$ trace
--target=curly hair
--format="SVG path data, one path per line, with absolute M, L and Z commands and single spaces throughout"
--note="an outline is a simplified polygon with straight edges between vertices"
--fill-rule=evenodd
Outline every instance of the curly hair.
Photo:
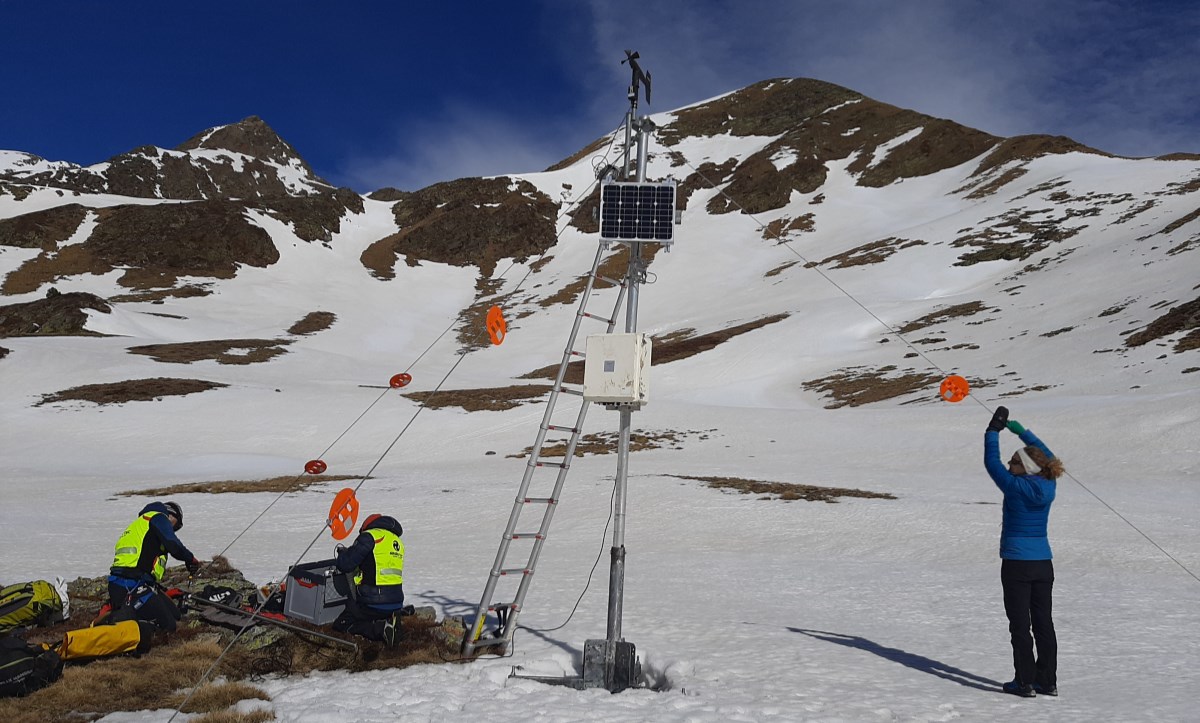
M 1066 470 L 1062 461 L 1057 457 L 1049 457 L 1039 448 L 1032 446 L 1026 446 L 1023 451 L 1040 467 L 1037 474 L 1050 480 L 1056 480 L 1064 474 Z

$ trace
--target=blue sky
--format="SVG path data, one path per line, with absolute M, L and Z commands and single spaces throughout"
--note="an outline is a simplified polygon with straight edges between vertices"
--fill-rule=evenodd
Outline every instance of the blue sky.
M 1006 136 L 1028 133 L 1062 134 L 1109 152 L 1142 156 L 1178 151 L 1200 152 L 1200 2 L 1073 0 L 897 0 L 892 2 L 857 0 L 509 0 L 505 2 L 313 2 L 309 0 L 220 0 L 192 3 L 134 0 L 0 0 L 0 47 L 4 48 L 0 90 L 0 147 L 86 165 L 145 144 L 171 148 L 205 128 L 260 115 L 328 180 L 366 192 L 388 185 L 410 190 L 457 177 L 541 170 L 618 125 L 626 106 L 627 66 L 620 65 L 625 47 L 638 50 L 654 81 L 650 113 L 671 110 L 771 77 L 812 77 L 843 85 L 877 99 Z

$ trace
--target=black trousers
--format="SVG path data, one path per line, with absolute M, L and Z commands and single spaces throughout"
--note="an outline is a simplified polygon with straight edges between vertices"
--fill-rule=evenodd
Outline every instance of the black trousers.
M 162 630 L 173 633 L 177 628 L 177 623 L 181 618 L 181 613 L 177 605 L 161 591 L 150 589 L 148 595 L 142 594 L 132 601 L 130 590 L 116 583 L 108 582 L 108 590 L 114 616 L 125 607 L 132 607 L 136 619 L 153 622 Z M 120 619 L 130 619 L 124 616 L 116 616 Z
M 1045 687 L 1057 686 L 1057 643 L 1052 617 L 1052 593 L 1054 574 L 1052 560 L 1003 560 L 1001 571 L 1005 610 L 1009 623 L 1016 681 L 1021 684 L 1035 684 Z
M 399 617 L 400 610 L 382 610 L 358 603 L 356 599 L 350 598 L 344 611 L 332 624 L 332 628 L 340 632 L 345 632 L 379 642 L 384 640 L 384 626 L 388 619 L 395 615 Z

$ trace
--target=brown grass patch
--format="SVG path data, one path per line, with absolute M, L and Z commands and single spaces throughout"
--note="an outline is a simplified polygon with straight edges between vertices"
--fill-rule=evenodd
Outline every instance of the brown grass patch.
M 931 400 L 937 399 L 938 391 L 933 383 L 941 381 L 939 375 L 911 370 L 896 376 L 891 375 L 897 368 L 891 365 L 868 371 L 863 367 L 854 367 L 835 374 L 803 383 L 804 389 L 828 395 L 833 400 L 824 408 L 835 409 L 849 406 L 854 407 L 895 398 L 924 391 L 928 393 Z
M 459 313 L 457 321 L 456 339 L 460 346 L 460 351 L 464 353 L 488 347 L 492 344 L 490 334 L 487 327 L 487 318 L 492 306 L 499 306 L 505 321 L 506 334 L 514 330 L 516 321 L 534 313 L 519 308 L 520 301 L 514 291 L 500 296 L 496 293 L 503 283 L 503 279 L 491 279 L 480 276 L 476 282 L 476 294 L 474 302 Z
M 688 475 L 666 475 L 681 479 L 691 479 L 705 482 L 710 488 L 731 490 L 744 494 L 754 494 L 785 501 L 805 500 L 810 501 L 822 501 L 828 503 L 837 503 L 840 497 L 873 498 L 878 499 L 898 499 L 893 495 L 846 488 L 825 487 L 803 484 L 780 482 L 770 482 L 731 477 L 696 476 Z
M 889 237 L 860 246 L 819 261 L 819 265 L 834 264 L 833 268 L 846 268 L 883 262 L 899 250 L 926 244 L 924 240 L 912 240 L 893 237 Z
M 211 360 L 228 365 L 245 365 L 267 361 L 286 352 L 283 347 L 293 342 L 286 339 L 243 339 L 241 340 L 216 340 L 135 346 L 127 349 L 129 353 L 146 355 L 159 362 L 183 364 L 207 360 Z
M 683 432 L 671 430 L 658 430 L 654 431 L 630 431 L 630 452 L 665 448 L 680 450 L 688 437 L 697 437 L 702 440 L 707 438 L 714 430 L 694 430 Z M 588 455 L 600 455 L 616 453 L 618 449 L 619 434 L 615 432 L 598 432 L 581 436 L 574 451 L 574 457 L 582 457 Z M 567 441 L 550 441 L 543 443 L 539 457 L 566 457 Z M 532 454 L 533 449 L 531 445 L 519 453 L 505 456 L 509 458 L 525 458 Z
M 259 480 L 232 480 L 178 484 L 170 486 L 118 492 L 116 495 L 125 497 L 138 496 L 162 497 L 190 493 L 222 494 L 227 493 L 254 493 L 259 492 L 282 493 L 298 492 L 316 485 L 352 479 L 363 479 L 359 476 L 349 475 L 310 475 L 306 473 L 294 476 L 283 476 Z
M 779 218 L 768 223 L 763 229 L 762 236 L 764 240 L 775 240 L 781 243 L 786 242 L 786 236 L 793 232 L 811 232 L 815 230 L 815 214 L 808 213 L 790 220 L 786 217 Z
M 61 277 L 89 274 L 99 275 L 111 271 L 112 267 L 97 260 L 84 243 L 64 247 L 61 251 L 43 251 L 36 257 L 27 261 L 6 276 L 0 286 L 0 294 L 12 295 L 36 292 L 41 286 L 52 283 Z
M 628 273 L 630 246 L 621 244 L 613 253 L 601 260 L 596 272 L 597 277 L 593 285 L 594 289 L 614 288 L 614 285 L 604 279 L 610 279 L 620 282 Z M 538 305 L 544 309 L 554 305 L 574 303 L 587 286 L 588 276 L 584 275 L 560 288 L 556 293 L 539 301 Z M 643 244 L 641 259 L 648 267 L 662 248 L 662 244 Z
M 73 235 L 87 216 L 88 209 L 78 204 L 67 204 L 52 208 L 24 214 L 13 218 L 0 219 L 0 246 L 11 246 L 25 248 L 36 248 L 45 251 L 54 251 L 64 241 Z
M 702 163 L 678 185 L 677 202 L 679 210 L 685 210 L 691 195 L 696 191 L 703 189 L 714 188 L 725 182 L 738 165 L 738 161 L 736 157 L 731 157 L 719 165 L 709 161 Z M 680 153 L 680 160 L 683 160 Z
M 274 713 L 266 709 L 256 709 L 246 713 L 229 710 L 203 714 L 190 719 L 188 723 L 263 723 L 276 720 Z
M 538 401 L 552 390 L 551 385 L 533 384 L 504 387 L 458 390 L 442 390 L 422 392 L 411 392 L 402 395 L 432 409 L 437 409 L 449 407 L 460 407 L 469 412 L 476 411 L 500 411 L 512 409 L 522 404 Z
M 188 284 L 177 288 L 162 288 L 141 290 L 126 294 L 122 294 L 109 297 L 109 301 L 113 303 L 142 302 L 159 303 L 168 298 L 191 298 L 207 296 L 212 294 L 212 290 L 204 286 Z
M 383 648 L 378 644 L 291 619 L 288 624 L 358 644 L 358 651 L 268 624 L 252 627 L 231 646 L 235 630 L 210 623 L 198 614 L 199 604 L 191 603 L 176 633 L 155 635 L 153 648 L 143 655 L 103 658 L 84 663 L 68 662 L 61 680 L 22 699 L 0 699 L 0 720 L 10 723 L 79 720 L 90 720 L 119 711 L 179 709 L 189 692 L 228 645 L 229 649 L 208 682 L 199 687 L 182 712 L 207 714 L 193 720 L 232 721 L 272 720 L 270 711 L 240 714 L 229 708 L 242 699 L 270 700 L 266 693 L 246 682 L 264 675 L 303 675 L 320 670 L 383 670 L 420 664 L 458 662 L 463 626 L 458 618 L 437 622 L 431 608 L 419 609 L 416 615 L 403 617 L 404 640 L 395 648 Z M 65 632 L 87 626 L 107 598 L 105 577 L 71 581 L 72 618 L 49 628 L 31 628 L 24 637 L 31 642 L 60 643 Z M 184 588 L 212 583 L 227 586 L 253 596 L 256 586 L 248 582 L 222 557 L 203 569 L 197 582 L 191 583 L 182 567 L 169 567 L 163 585 Z
M 293 324 L 286 332 L 293 335 L 310 335 L 327 329 L 333 324 L 336 319 L 336 315 L 332 312 L 324 311 L 315 311 L 309 313 L 302 319 Z
M 953 318 L 970 316 L 988 310 L 982 301 L 977 300 L 943 308 L 908 323 L 898 329 L 897 333 L 904 334 L 934 325 Z
M 782 313 L 759 319 L 722 330 L 694 337 L 685 335 L 688 330 L 670 332 L 660 337 L 653 337 L 651 358 L 652 366 L 674 362 L 707 351 L 734 337 L 777 322 L 787 318 L 790 314 Z M 563 382 L 582 385 L 584 369 L 583 361 L 569 362 Z M 544 367 L 525 374 L 519 377 L 525 379 L 544 378 L 553 379 L 557 376 L 559 364 Z
M 222 682 L 220 683 L 207 683 L 198 688 L 188 703 L 186 712 L 194 712 L 215 713 L 222 712 L 242 700 L 253 699 L 268 701 L 272 698 L 260 689 L 242 682 Z M 172 707 L 177 707 L 183 703 L 185 695 L 177 695 L 179 701 L 173 703 Z M 213 719 L 216 717 L 211 715 L 206 719 Z M 264 720 L 273 720 L 273 716 Z
M 571 156 L 556 163 L 547 168 L 546 172 L 554 171 L 564 169 L 589 156 L 595 154 L 600 154 L 605 147 L 614 144 L 614 136 L 608 135 L 597 139 L 587 146 Z
M 1178 353 L 1200 347 L 1200 296 L 1193 300 L 1172 308 L 1149 324 L 1143 329 L 1127 337 L 1124 342 L 1126 346 L 1131 348 L 1141 346 L 1157 339 L 1182 331 L 1192 331 L 1177 342 L 1174 351 Z
M 0 719 L 11 721 L 91 720 L 117 711 L 172 708 L 182 702 L 182 697 L 174 691 L 194 685 L 221 653 L 221 646 L 211 640 L 186 639 L 181 635 L 173 644 L 157 647 L 141 657 L 119 657 L 92 661 L 84 665 L 68 665 L 59 681 L 20 700 L 0 700 Z M 189 712 L 201 712 L 189 706 Z
M 1200 207 L 1191 212 L 1180 217 L 1168 224 L 1158 234 L 1168 234 L 1197 219 L 1200 218 Z
M 999 260 L 1024 260 L 1055 243 L 1071 238 L 1084 229 L 1087 225 L 1067 226 L 1066 222 L 1075 216 L 1092 214 L 1092 210 L 1082 211 L 1066 209 L 1060 217 L 1033 220 L 1046 214 L 1046 210 L 1031 210 L 1022 208 L 1009 211 L 987 221 L 997 221 L 993 225 L 980 231 L 963 235 L 951 242 L 951 247 L 974 247 L 979 249 L 962 254 L 954 265 L 967 266 L 983 262 Z
M 965 198 L 974 200 L 981 199 L 996 193 L 999 189 L 1025 175 L 1028 171 L 1023 167 L 1013 167 L 1005 170 L 993 179 L 981 183 L 986 177 L 978 179 L 973 183 L 968 184 L 954 191 L 956 193 L 975 187 Z
M 770 278 L 778 275 L 784 271 L 799 263 L 798 261 L 790 261 L 770 270 L 764 274 L 764 278 Z
M 399 255 L 405 255 L 410 266 L 425 260 L 459 266 L 476 265 L 483 276 L 490 278 L 500 258 L 524 259 L 542 254 L 555 243 L 557 204 L 527 181 L 500 177 L 491 179 L 468 178 L 436 184 L 407 195 L 392 207 L 400 231 L 370 245 L 360 256 L 361 263 L 377 278 L 386 280 L 394 277 L 393 267 Z
M 1023 135 L 1003 139 L 997 147 L 982 160 L 973 175 L 978 175 L 1013 161 L 1026 161 L 1047 155 L 1080 152 L 1111 157 L 1111 155 L 1079 143 L 1071 138 L 1063 136 L 1035 135 Z
M 94 336 L 98 335 L 85 329 L 88 317 L 84 310 L 89 309 L 106 313 L 111 313 L 111 306 L 104 300 L 92 294 L 84 292 L 61 293 L 52 290 L 45 298 L 23 303 L 0 306 L 0 337 L 61 335 Z
M 195 379 L 163 378 L 149 378 L 109 383 L 84 385 L 45 395 L 34 406 L 67 401 L 86 401 L 101 405 L 108 404 L 117 404 L 134 401 L 158 401 L 167 396 L 181 396 L 229 386 L 226 384 Z
M 180 275 L 232 278 L 240 264 L 264 268 L 278 260 L 278 253 L 267 232 L 247 220 L 245 203 L 219 200 L 180 204 L 118 206 L 96 210 L 98 225 L 86 242 L 60 249 L 56 252 L 46 251 L 24 264 L 5 279 L 3 293 L 31 291 L 62 276 L 84 274 L 103 274 L 118 268 L 127 269 L 117 283 L 130 288 L 172 287 Z

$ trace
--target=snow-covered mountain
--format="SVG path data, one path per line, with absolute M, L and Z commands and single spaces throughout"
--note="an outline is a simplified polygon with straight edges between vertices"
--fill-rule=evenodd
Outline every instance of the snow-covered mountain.
M 683 218 L 671 249 L 651 248 L 637 326 L 655 337 L 649 404 L 633 417 L 646 448 L 634 454 L 626 635 L 637 643 L 650 681 L 675 695 L 592 700 L 601 719 L 753 720 L 1006 718 L 1011 702 L 980 696 L 978 687 L 1007 678 L 1007 648 L 994 553 L 999 499 L 980 467 L 979 439 L 992 407 L 1004 403 L 1062 455 L 1079 484 L 1060 491 L 1052 537 L 1062 560 L 1063 697 L 1045 719 L 1186 719 L 1197 688 L 1197 583 L 1179 568 L 1199 570 L 1195 431 L 1200 412 L 1200 156 L 1122 159 L 1059 137 L 1000 138 L 810 79 L 777 79 L 654 117 L 647 177 L 678 179 Z M 330 186 L 260 120 L 254 118 L 199 134 L 174 150 L 144 147 L 89 168 L 0 151 L 0 417 L 4 466 L 0 580 L 99 574 L 112 536 L 134 503 L 113 493 L 180 483 L 290 475 L 318 456 L 337 474 L 367 475 L 363 505 L 402 516 L 411 548 L 412 595 L 448 614 L 470 614 L 482 588 L 540 417 L 598 247 L 596 170 L 617 162 L 614 133 L 545 171 L 362 194 Z M 502 693 L 512 663 L 545 675 L 571 671 L 583 639 L 603 632 L 604 594 L 594 594 L 569 628 L 517 638 L 517 661 L 402 675 L 399 688 L 457 700 L 460 708 L 414 707 L 413 718 L 524 720 L 529 706 L 549 708 L 553 720 L 589 719 L 569 706 L 576 693 L 532 684 Z M 254 522 L 275 495 L 187 495 L 190 545 L 208 554 L 224 550 L 251 579 L 277 579 L 325 522 L 327 494 L 292 494 Z M 601 547 L 614 455 L 593 453 L 578 460 L 521 623 L 547 629 L 567 616 Z M 854 488 L 898 497 L 817 506 L 745 497 L 704 486 L 714 478 Z M 36 524 L 65 500 L 97 549 L 64 556 Z M 970 379 L 973 394 L 961 405 L 940 400 L 937 385 L 950 373 Z M 482 317 L 496 303 L 510 327 L 502 345 L 489 345 Z M 284 681 L 274 688 L 284 718 L 304 693 Z M 588 433 L 611 434 L 616 422 L 603 409 L 589 415 Z M 608 314 L 616 292 L 598 287 L 587 311 Z M 605 250 L 604 276 L 623 273 L 624 249 Z M 412 385 L 386 392 L 389 378 L 409 371 Z M 1120 620 L 1167 621 L 1113 633 Z M 1130 696 L 1108 688 L 1115 678 L 1135 687 Z M 977 677 L 928 674 L 948 666 Z

